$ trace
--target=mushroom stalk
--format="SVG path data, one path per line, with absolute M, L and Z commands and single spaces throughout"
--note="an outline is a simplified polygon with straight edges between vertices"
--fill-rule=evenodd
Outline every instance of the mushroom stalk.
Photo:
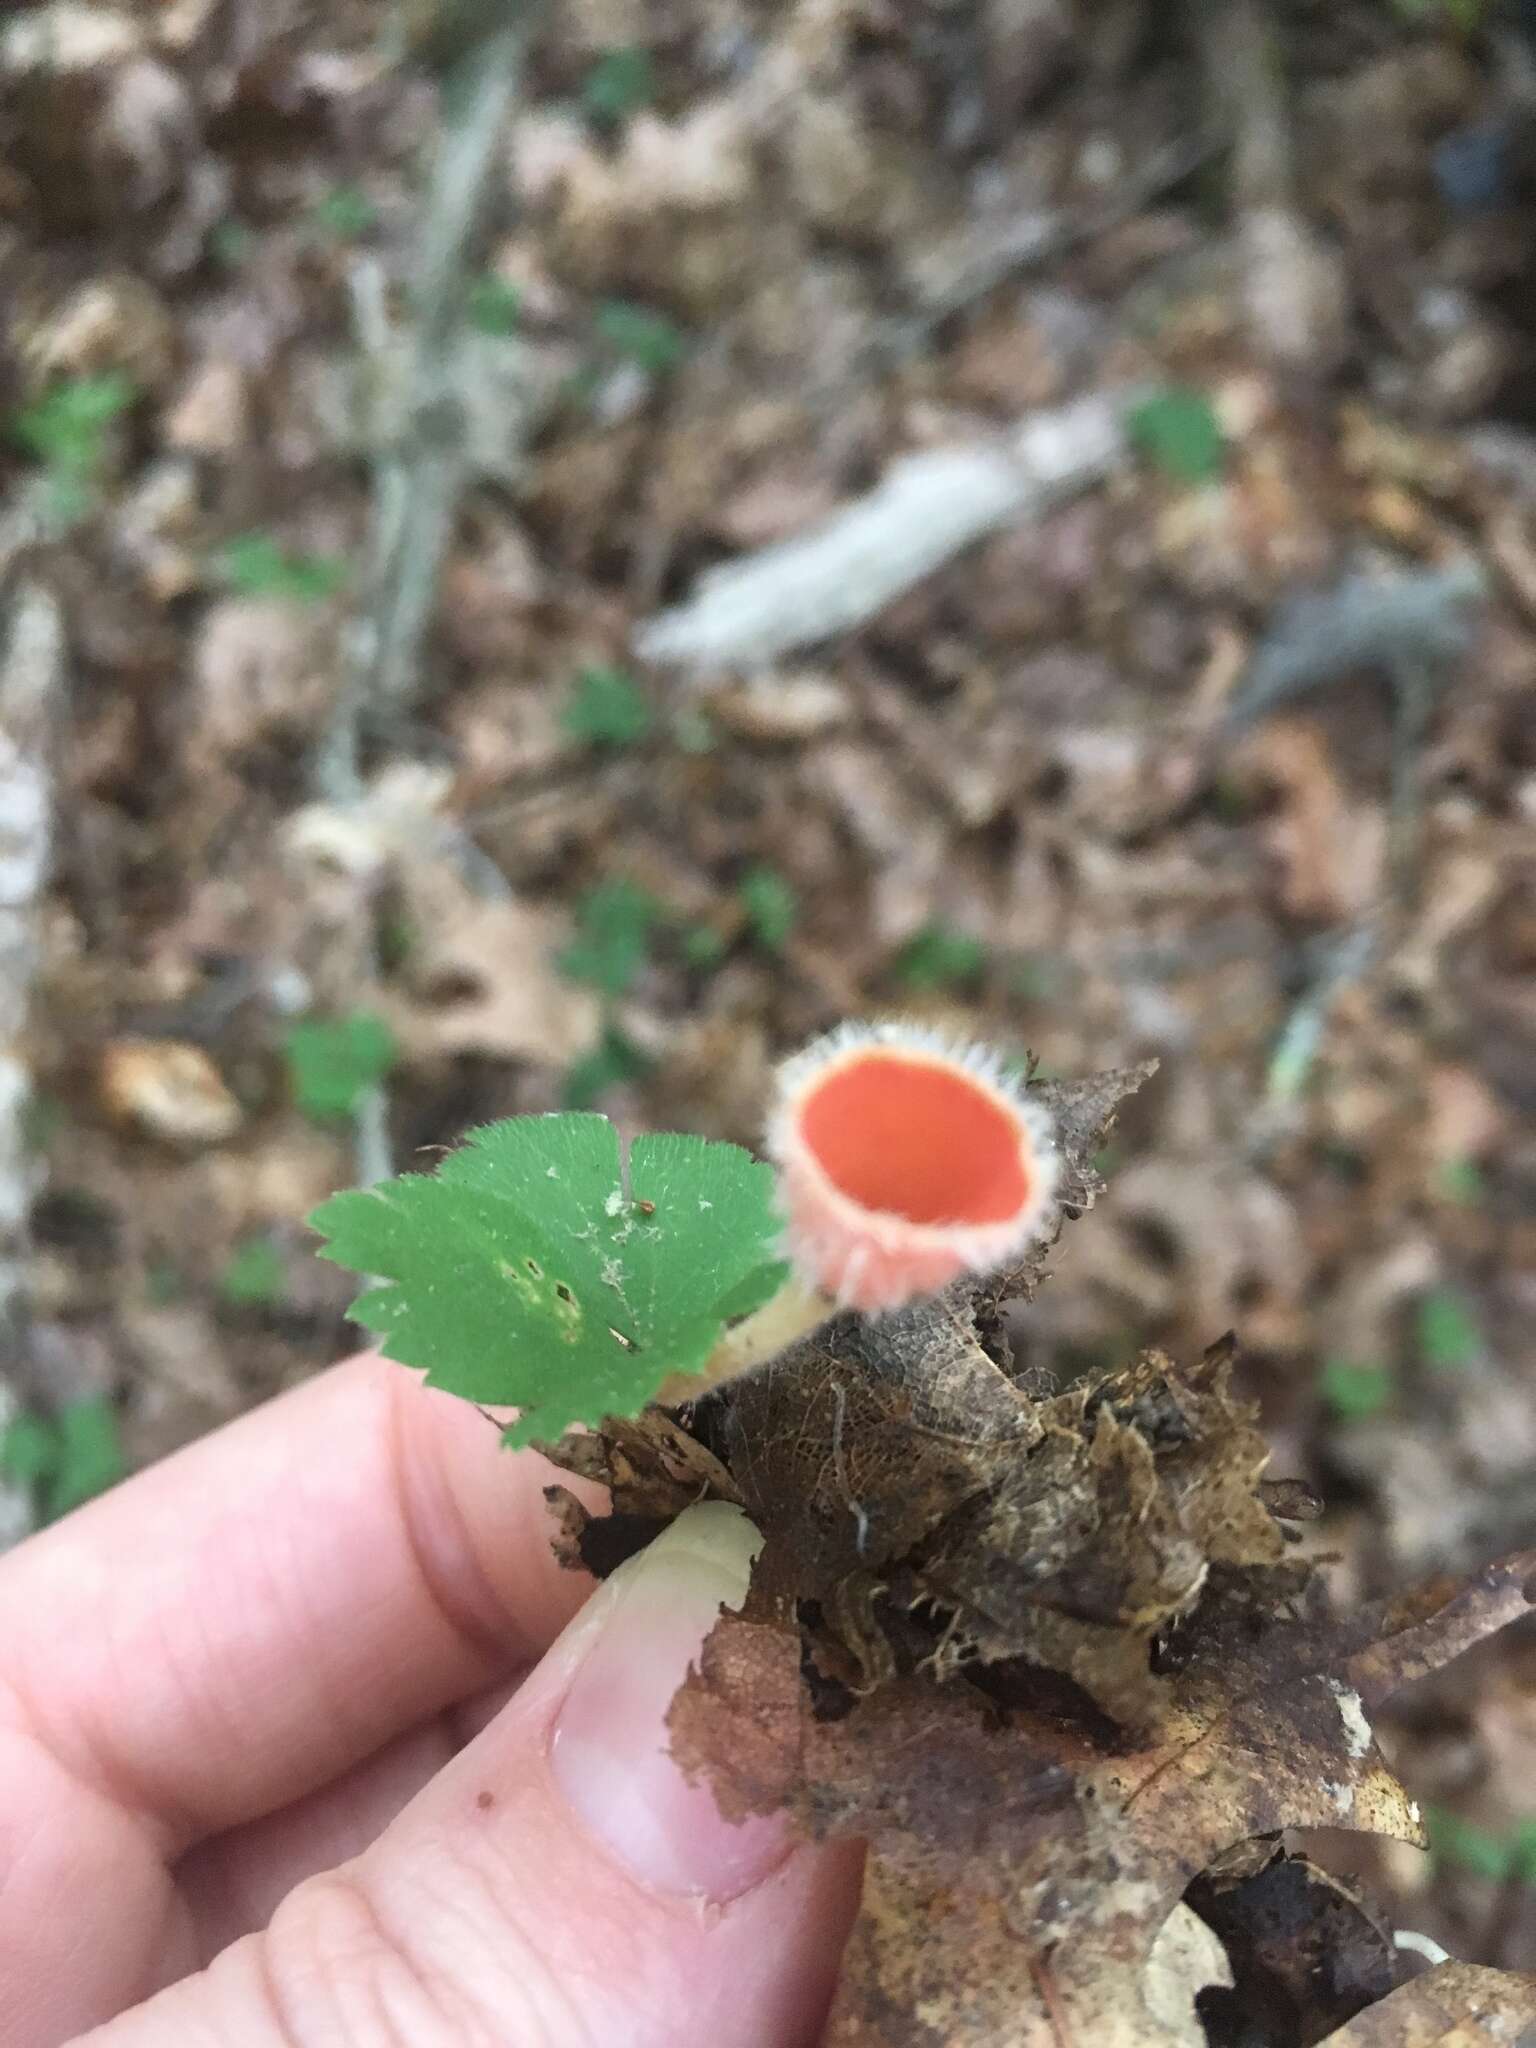
M 793 1273 L 765 1304 L 725 1331 L 700 1373 L 674 1374 L 663 1383 L 655 1398 L 663 1406 L 677 1405 L 746 1374 L 777 1356 L 839 1312 L 837 1303 Z

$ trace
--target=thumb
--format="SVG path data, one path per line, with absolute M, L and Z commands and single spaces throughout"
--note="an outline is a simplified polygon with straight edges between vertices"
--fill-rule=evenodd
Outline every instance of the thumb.
M 817 2040 L 857 1895 L 859 1858 L 851 1849 L 797 1845 L 779 1818 L 726 1823 L 707 1787 L 687 1783 L 667 1753 L 666 1708 L 722 1606 L 740 1606 L 760 1537 L 737 1508 L 711 1502 L 692 1508 L 605 1582 L 494 1721 L 439 1774 L 359 1858 L 297 1887 L 264 1931 L 231 1946 L 205 1970 L 83 2039 L 94 2048 L 312 2048 L 495 2048 L 623 2041 L 627 2048 L 796 2048 Z

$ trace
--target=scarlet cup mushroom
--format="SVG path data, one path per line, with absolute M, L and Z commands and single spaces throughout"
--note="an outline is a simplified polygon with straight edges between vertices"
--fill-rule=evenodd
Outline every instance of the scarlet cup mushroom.
M 1051 1116 L 987 1048 L 955 1042 L 914 1024 L 845 1024 L 782 1065 L 767 1132 L 767 1152 L 777 1168 L 792 1276 L 767 1304 L 725 1333 L 701 1376 L 677 1376 L 659 1392 L 663 1403 L 685 1400 L 754 1368 L 804 1336 L 839 1309 L 886 1312 L 969 1274 L 994 1270 L 1041 1233 L 1051 1214 L 1059 1163 Z
M 1051 1117 L 986 1048 L 954 1043 L 914 1025 L 844 1026 L 784 1064 L 769 1127 L 768 1152 L 778 1167 L 790 1254 L 801 1277 L 840 1306 L 870 1312 L 892 1309 L 969 1273 L 992 1271 L 1032 1239 L 1049 1213 L 1058 1168 Z

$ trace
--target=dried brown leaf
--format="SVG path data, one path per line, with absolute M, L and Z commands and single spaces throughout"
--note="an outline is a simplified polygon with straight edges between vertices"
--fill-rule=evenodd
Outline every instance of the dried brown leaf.
M 1536 2039 L 1536 1972 L 1507 1972 L 1454 1961 L 1431 1970 L 1368 2009 L 1325 2039 L 1318 2048 L 1531 2048 Z
M 1362 1666 L 1361 1632 L 1381 1616 L 1261 1622 L 1218 1601 L 1187 1624 L 1157 1731 L 1132 1745 L 1104 1725 L 1020 1698 L 1003 1703 L 924 1671 L 903 1676 L 821 1720 L 793 1627 L 726 1616 L 672 1706 L 673 1749 L 687 1770 L 708 1774 L 727 1813 L 790 1808 L 811 1834 L 860 1836 L 870 1844 L 863 1901 L 827 2036 L 829 2048 L 868 2043 L 1000 2048 L 1173 2048 L 1191 2036 L 1148 2004 L 1148 1965 L 1161 1930 L 1193 1881 L 1221 1862 L 1225 1880 L 1252 1878 L 1258 1860 L 1232 1849 L 1292 1826 L 1340 1826 L 1422 1842 L 1417 1811 L 1378 1753 L 1359 1695 L 1340 1673 Z M 1512 1586 L 1530 1577 L 1524 1557 L 1493 1571 L 1453 1602 L 1433 1588 L 1402 1611 L 1444 1618 L 1438 1643 L 1459 1646 L 1509 1618 Z M 1423 1656 L 1422 1620 L 1399 1632 Z M 1372 1987 L 1369 1942 L 1353 1979 Z M 1469 2033 L 1467 2043 L 1517 2037 Z M 1347 1910 L 1331 1893 L 1323 1910 Z

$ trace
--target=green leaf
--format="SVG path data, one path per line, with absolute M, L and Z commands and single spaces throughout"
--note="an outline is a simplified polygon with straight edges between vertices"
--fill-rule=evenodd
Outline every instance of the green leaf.
M 702 922 L 689 925 L 682 934 L 681 947 L 684 962 L 693 969 L 706 970 L 718 964 L 728 949 L 726 939 L 712 926 Z
M 1151 396 L 1130 411 L 1126 422 L 1131 436 L 1158 468 L 1175 481 L 1193 485 L 1212 481 L 1222 472 L 1224 449 L 1223 436 L 1211 404 L 1203 393 L 1189 388 L 1171 386 Z
M 985 968 L 987 956 L 985 945 L 972 935 L 939 920 L 932 920 L 915 933 L 899 953 L 894 968 L 895 977 L 904 987 L 916 991 L 938 990 L 974 982 Z
M 354 1115 L 367 1091 L 383 1079 L 395 1064 L 396 1046 L 385 1021 L 374 1013 L 362 1011 L 337 1019 L 304 1018 L 290 1028 L 285 1047 L 293 1099 L 303 1114 L 318 1122 L 342 1121 Z
M 518 1408 L 508 1441 L 550 1440 L 575 1424 L 637 1414 L 671 1373 L 702 1369 L 727 1317 L 767 1299 L 781 1281 L 771 1170 L 738 1147 L 680 1135 L 642 1137 L 623 1164 L 617 1131 L 601 1116 L 566 1114 L 515 1119 L 475 1131 L 432 1177 L 412 1175 L 330 1199 L 311 1219 L 328 1240 L 323 1256 L 381 1279 L 354 1304 L 353 1316 L 380 1336 L 385 1354 L 426 1371 L 430 1383 L 477 1402 Z
M 649 52 L 641 46 L 626 46 L 607 51 L 591 69 L 583 83 L 581 94 L 582 106 L 588 118 L 598 125 L 615 126 L 653 99 L 655 91 L 654 70 Z
M 58 1465 L 59 1445 L 57 1424 L 46 1418 L 27 1411 L 15 1415 L 0 1435 L 0 1476 L 13 1484 L 36 1491 Z
M 1529 1885 L 1536 1885 L 1536 1818 L 1526 1817 L 1516 1823 L 1511 1836 L 1511 1873 L 1519 1882 Z
M 267 1238 L 251 1237 L 238 1246 L 226 1266 L 220 1279 L 219 1291 L 225 1301 L 236 1307 L 263 1307 L 279 1301 L 284 1294 L 286 1278 L 285 1263 L 278 1249 Z
M 116 369 L 62 381 L 13 419 L 11 436 L 28 454 L 65 478 L 82 481 L 93 475 L 105 457 L 107 429 L 136 402 L 137 387 L 126 371 Z
M 1483 1340 L 1480 1324 L 1465 1295 L 1458 1289 L 1446 1286 L 1431 1290 L 1420 1299 L 1417 1312 L 1417 1348 L 1422 1363 L 1432 1371 L 1458 1371 L 1470 1364 L 1482 1348 Z
M 654 374 L 663 374 L 677 367 L 687 353 L 687 342 L 675 323 L 663 315 L 627 300 L 603 301 L 594 314 L 594 330 L 615 352 Z
M 237 269 L 250 258 L 256 245 L 257 237 L 251 228 L 238 220 L 232 218 L 217 223 L 210 232 L 208 240 L 209 254 L 216 263 L 226 268 Z
M 622 747 L 634 744 L 648 736 L 654 723 L 651 709 L 637 683 L 625 672 L 616 668 L 589 665 L 581 670 L 561 716 L 564 730 L 574 737 L 600 746 Z
M 69 1403 L 57 1415 L 57 1460 L 43 1487 L 42 1518 L 50 1522 L 110 1487 L 123 1476 L 125 1464 L 114 1406 L 104 1394 Z
M 515 333 L 520 325 L 523 295 L 516 285 L 493 272 L 483 272 L 471 282 L 466 302 L 466 316 L 470 324 L 482 333 L 502 337 Z
M 1441 1198 L 1458 1206 L 1472 1208 L 1480 1207 L 1486 1202 L 1488 1189 L 1485 1175 L 1476 1160 L 1464 1157 L 1441 1161 L 1435 1173 L 1435 1190 Z
M 562 1105 L 569 1110 L 591 1110 L 611 1088 L 642 1077 L 650 1070 L 651 1061 L 617 1026 L 609 1023 L 595 1046 L 572 1062 L 564 1076 L 561 1094 Z
M 333 186 L 316 201 L 310 211 L 314 224 L 338 240 L 351 241 L 366 235 L 377 222 L 377 209 L 368 194 L 356 183 L 343 183 Z
M 1429 1807 L 1424 1818 L 1431 1852 L 1436 1860 L 1454 1865 L 1472 1875 L 1502 1883 L 1511 1873 L 1516 1848 L 1513 1842 L 1445 1809 Z
M 758 864 L 748 870 L 739 882 L 739 893 L 755 937 L 768 951 L 781 951 L 792 933 L 798 914 L 798 899 L 790 883 L 777 869 L 765 864 Z
M 232 590 L 250 597 L 267 596 L 302 604 L 318 603 L 335 594 L 347 580 L 346 566 L 334 558 L 287 550 L 273 535 L 254 531 L 230 541 L 216 558 L 220 575 Z
M 1319 1389 L 1322 1399 L 1334 1415 L 1341 1420 L 1360 1420 L 1379 1414 L 1390 1406 L 1395 1388 L 1394 1376 L 1390 1368 L 1384 1365 L 1358 1362 L 1336 1355 L 1325 1360 L 1319 1375 Z
M 599 884 L 581 898 L 576 909 L 577 936 L 558 958 L 558 966 L 569 979 L 588 984 L 614 1000 L 626 994 L 648 961 L 650 933 L 662 909 L 654 897 L 631 881 L 621 878 Z

